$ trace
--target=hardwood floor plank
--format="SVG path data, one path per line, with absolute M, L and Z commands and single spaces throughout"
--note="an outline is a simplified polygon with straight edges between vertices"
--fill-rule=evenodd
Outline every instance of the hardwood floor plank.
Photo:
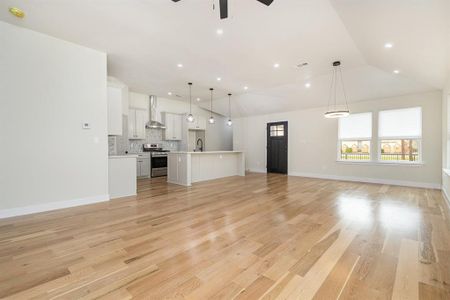
M 234 299 L 240 299 L 238 300 L 247 299 L 257 299 L 265 293 L 274 283 L 274 281 L 264 276 L 260 276 L 247 287 L 240 292 Z
M 349 245 L 355 237 L 357 233 L 356 231 L 346 228 L 341 231 L 333 244 L 326 250 L 312 267 L 305 275 L 298 286 L 289 294 L 289 299 L 312 299 L 338 261 Z
M 418 262 L 419 246 L 417 241 L 415 241 L 404 239 L 401 244 L 399 257 L 393 293 L 392 298 L 393 300 L 402 299 L 407 299 L 412 300 L 419 299 L 419 289 L 418 285 L 419 281 L 419 273 Z
M 396 298 L 445 299 L 450 291 L 450 216 L 449 207 L 439 191 L 415 188 L 286 176 L 282 175 L 249 173 L 244 177 L 231 177 L 194 184 L 191 188 L 166 183 L 164 178 L 138 181 L 138 195 L 96 204 L 0 220 L 0 269 L 6 271 L 0 273 L 0 297 L 10 299 L 95 299 L 231 299 L 236 298 L 259 299 L 383 299 Z
M 318 290 L 313 299 L 319 300 L 322 299 L 339 299 L 340 296 L 360 257 L 349 251 L 346 251 L 339 260 Z
M 419 299 L 428 300 L 428 299 L 433 300 L 446 300 L 450 299 L 450 292 L 440 288 L 420 282 L 419 283 Z

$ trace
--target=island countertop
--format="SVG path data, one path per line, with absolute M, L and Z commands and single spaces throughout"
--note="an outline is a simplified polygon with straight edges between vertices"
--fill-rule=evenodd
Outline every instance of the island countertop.
M 168 154 L 218 154 L 239 153 L 243 153 L 243 151 L 170 151 L 172 152 L 168 152 Z
M 138 158 L 138 157 L 137 153 L 136 155 L 132 154 L 127 154 L 125 155 L 109 155 L 108 158 L 111 159 L 121 159 L 134 158 Z

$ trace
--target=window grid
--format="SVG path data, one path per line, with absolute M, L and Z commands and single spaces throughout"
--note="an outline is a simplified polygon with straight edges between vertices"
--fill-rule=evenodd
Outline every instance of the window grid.
M 284 126 L 283 124 L 281 125 L 271 125 L 270 128 L 270 136 L 273 137 L 280 136 L 280 137 L 284 136 Z

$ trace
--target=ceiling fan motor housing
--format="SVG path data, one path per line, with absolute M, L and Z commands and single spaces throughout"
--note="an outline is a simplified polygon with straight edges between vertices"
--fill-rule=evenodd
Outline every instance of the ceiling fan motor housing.
M 228 0 L 219 0 L 220 12 L 220 18 L 223 19 L 227 18 L 228 16 Z M 268 6 L 272 4 L 273 0 L 255 0 L 257 1 L 264 4 Z M 174 2 L 178 2 L 181 0 L 171 0 Z

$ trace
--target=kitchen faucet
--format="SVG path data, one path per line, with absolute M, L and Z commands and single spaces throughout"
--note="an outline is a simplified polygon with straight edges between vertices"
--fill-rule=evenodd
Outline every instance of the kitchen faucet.
M 196 144 L 197 148 L 200 149 L 200 152 L 204 151 L 203 150 L 203 140 L 200 138 L 198 138 Z M 200 147 L 198 147 L 199 145 L 199 141 L 201 145 Z

